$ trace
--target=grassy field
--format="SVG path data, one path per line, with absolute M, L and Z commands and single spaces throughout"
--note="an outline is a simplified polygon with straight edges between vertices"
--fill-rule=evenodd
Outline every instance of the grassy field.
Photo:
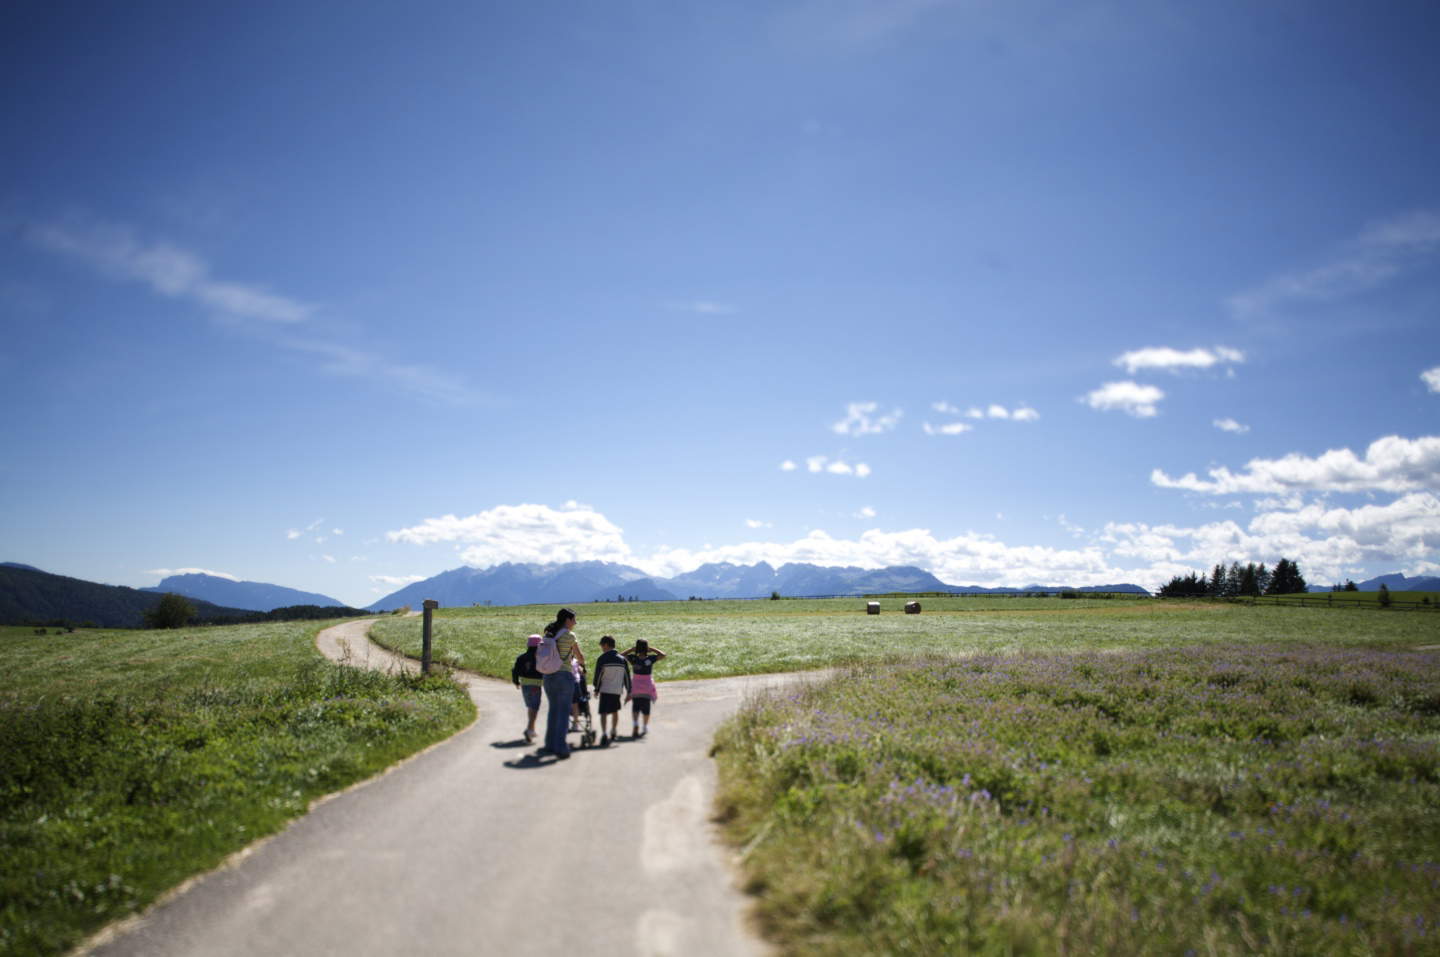
M 991 954 L 1347 954 L 1440 952 L 1440 654 L 1431 651 L 1230 643 L 1114 652 L 1044 650 L 913 662 L 887 669 L 861 668 L 829 681 L 750 703 L 717 737 L 722 809 L 766 929 L 788 954 Z M 1300 611 L 1302 619 L 1323 624 L 1323 615 Z
M 897 655 L 1079 649 L 1126 649 L 1195 644 L 1269 644 L 1279 642 L 1320 642 L 1335 646 L 1382 647 L 1440 641 L 1440 616 L 1383 612 L 1347 613 L 1209 602 L 1090 599 L 957 597 L 925 600 L 920 616 L 904 616 L 900 599 L 883 601 L 879 617 L 864 614 L 864 599 L 577 604 L 577 630 L 587 656 L 594 658 L 601 634 L 614 634 L 623 647 L 641 637 L 671 655 L 656 671 L 661 680 L 810 669 L 856 661 L 893 659 Z M 515 656 L 523 650 L 526 637 L 554 618 L 554 606 L 442 609 L 435 615 L 432 652 L 437 660 L 497 677 L 507 677 Z M 385 618 L 372 627 L 371 636 L 380 643 L 418 658 L 422 644 L 419 619 Z
M 414 679 L 338 667 L 319 657 L 313 637 L 326 623 L 309 622 L 206 628 L 161 632 L 93 631 L 35 636 L 32 629 L 0 629 L 0 954 L 60 953 L 108 921 L 134 912 L 183 879 L 206 869 L 305 811 L 310 801 L 370 775 L 469 723 L 475 710 L 464 690 L 444 678 Z

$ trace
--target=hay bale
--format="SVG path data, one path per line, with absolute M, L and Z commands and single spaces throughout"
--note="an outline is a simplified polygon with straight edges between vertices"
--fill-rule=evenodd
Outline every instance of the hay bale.
M 905 614 L 921 614 L 921 604 L 917 601 L 910 601 L 905 604 L 904 609 Z
M 877 601 L 867 602 L 867 614 L 872 615 L 880 615 L 880 603 Z

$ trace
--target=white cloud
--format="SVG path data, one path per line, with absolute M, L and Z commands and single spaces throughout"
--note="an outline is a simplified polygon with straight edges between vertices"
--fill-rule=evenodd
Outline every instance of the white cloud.
M 1038 420 L 1039 414 L 1037 410 L 1029 407 L 1022 407 L 1013 411 L 1012 416 L 1013 420 L 1025 422 Z
M 1271 563 L 1283 556 L 1299 561 L 1308 580 L 1315 584 L 1341 580 L 1353 569 L 1367 563 L 1412 565 L 1434 555 L 1440 544 L 1440 499 L 1428 492 L 1408 494 L 1386 505 L 1368 505 L 1353 509 L 1329 508 L 1317 503 L 1297 509 L 1259 514 L 1246 527 L 1230 520 L 1196 527 L 1110 523 L 1101 537 L 1116 558 L 1136 558 L 1149 564 L 1151 573 L 1173 568 L 1172 574 L 1213 567 L 1216 563 L 1259 561 Z
M 993 418 L 1008 419 L 1010 414 L 1008 410 L 1003 406 L 996 404 L 992 404 L 987 407 L 986 413 L 989 418 Z
M 1396 493 L 1440 488 L 1440 436 L 1427 436 L 1411 440 L 1397 436 L 1388 436 L 1370 443 L 1363 460 L 1348 449 L 1331 449 L 1315 459 L 1295 452 L 1275 460 L 1252 459 L 1239 474 L 1222 467 L 1208 469 L 1209 480 L 1199 479 L 1194 472 L 1174 479 L 1159 469 L 1152 470 L 1151 482 L 1159 487 L 1181 489 L 1209 494 L 1235 494 L 1239 493 L 1282 494 L 1298 491 L 1361 492 L 1375 491 Z
M 1316 265 L 1275 276 L 1230 298 L 1228 305 L 1237 316 L 1244 318 L 1264 313 L 1275 307 L 1297 301 L 1326 302 L 1358 293 L 1386 282 L 1431 257 L 1440 246 L 1440 213 L 1430 210 L 1417 210 L 1370 224 L 1354 239 L 1344 244 L 1330 257 Z
M 485 567 L 507 561 L 547 563 L 586 560 L 629 562 L 631 555 L 620 529 L 597 511 L 587 508 L 556 510 L 543 504 L 501 505 L 463 518 L 452 515 L 428 519 L 416 526 L 388 532 L 386 536 L 390 541 L 414 544 L 453 543 L 462 546 L 461 558 L 468 565 Z
M 1083 399 L 1092 409 L 1103 411 L 1119 410 L 1138 418 L 1147 418 L 1156 416 L 1158 412 L 1156 404 L 1164 398 L 1164 392 L 1157 387 L 1139 384 L 1131 381 L 1105 383 L 1099 388 L 1087 394 Z
M 1430 392 L 1440 393 L 1440 366 L 1438 366 L 1421 373 L 1421 378 L 1425 383 Z
M 798 467 L 796 463 L 792 460 L 787 459 L 780 464 L 780 470 L 785 471 L 795 471 Z
M 769 528 L 773 527 L 773 523 L 767 522 L 760 520 L 746 518 L 745 523 L 746 527 L 752 529 Z
M 824 455 L 817 455 L 806 458 L 806 469 L 812 473 L 826 473 L 840 475 L 852 475 L 863 479 L 873 473 L 871 469 L 866 463 L 858 463 L 853 465 L 841 459 L 833 460 Z
M 974 427 L 966 423 L 958 422 L 947 423 L 935 426 L 926 421 L 923 425 L 923 432 L 928 435 L 957 435 L 972 431 Z
M 945 538 L 921 527 L 889 532 L 873 528 L 854 538 L 836 538 L 821 529 L 789 542 L 748 542 L 691 549 L 662 546 L 643 558 L 632 553 L 619 529 L 595 510 L 556 510 L 537 505 L 500 506 L 462 519 L 449 515 L 387 534 L 391 541 L 419 544 L 457 544 L 466 563 L 483 567 L 507 561 L 544 563 L 595 559 L 627 563 L 655 576 L 688 572 L 704 562 L 767 563 L 777 567 L 792 561 L 876 568 L 892 565 L 915 565 L 927 569 L 948 583 L 1020 587 L 1037 584 L 1081 586 L 1133 582 L 1153 589 L 1172 576 L 1234 560 L 1273 562 L 1282 556 L 1299 561 L 1310 582 L 1341 580 L 1364 563 L 1406 567 L 1408 575 L 1432 562 L 1440 547 L 1440 498 L 1426 490 L 1409 494 L 1388 504 L 1345 509 L 1316 504 L 1257 515 L 1247 526 L 1228 520 L 1191 527 L 1111 522 L 1095 535 L 1061 517 L 1059 523 L 1084 541 L 1071 548 L 1013 545 L 973 531 Z M 420 577 L 371 576 L 372 582 L 399 587 Z M 874 510 L 867 506 L 854 517 L 872 519 Z
M 309 318 L 316 308 L 297 300 L 268 292 L 261 286 L 211 278 L 209 265 L 196 254 L 164 242 L 146 244 L 136 239 L 131 229 L 107 224 L 73 222 L 65 224 L 49 223 L 31 227 L 25 235 L 34 245 L 84 261 L 113 278 L 143 282 L 160 295 L 174 299 L 189 299 L 231 317 L 281 323 L 299 323 Z
M 1131 376 L 1142 369 L 1159 369 L 1173 372 L 1184 369 L 1207 369 L 1220 364 L 1244 362 L 1244 354 L 1238 350 L 1220 346 L 1215 349 L 1195 348 L 1184 352 L 1170 347 L 1147 347 L 1125 353 L 1113 360 L 1115 365 L 1123 367 Z
M 302 537 L 303 533 L 297 529 L 289 529 L 286 533 L 286 538 L 289 540 L 294 540 Z
M 332 564 L 336 563 L 337 559 L 333 555 L 327 554 L 321 555 L 321 559 L 327 563 Z
M 933 402 L 931 407 L 933 411 L 944 414 L 957 415 L 961 414 L 961 410 L 957 407 L 945 401 Z
M 1249 426 L 1240 423 L 1232 418 L 1222 418 L 1213 420 L 1212 424 L 1218 429 L 1227 432 L 1241 434 L 1246 433 L 1250 430 Z
M 343 529 L 335 528 L 331 530 L 333 535 L 338 536 L 342 536 L 344 533 Z
M 211 576 L 237 582 L 242 581 L 239 577 L 229 573 L 200 568 L 190 568 L 167 569 L 165 568 L 148 570 L 143 574 L 156 576 L 163 579 L 173 576 L 196 574 Z
M 903 414 L 900 409 L 894 409 L 888 415 L 874 416 L 880 406 L 874 402 L 853 402 L 848 404 L 846 417 L 831 426 L 832 430 L 838 434 L 856 436 L 889 432 L 895 428 Z
M 400 576 L 386 575 L 370 575 L 369 580 L 375 583 L 390 586 L 393 588 L 398 588 L 421 581 L 425 580 L 427 576 L 417 575 Z
M 983 419 L 985 416 L 985 412 L 980 408 L 972 406 L 965 413 L 966 417 L 973 419 Z
M 852 565 L 865 568 L 876 568 L 892 565 L 916 565 L 927 569 L 948 583 L 1021 586 L 1035 583 L 1080 585 L 1113 583 L 1133 579 L 1135 574 L 1110 566 L 1099 548 L 1061 549 L 1033 546 L 1010 546 L 987 536 L 969 533 L 952 538 L 938 538 L 925 528 L 888 533 L 873 528 L 854 539 L 838 539 L 819 529 L 792 543 L 749 543 L 699 550 L 663 548 L 647 559 L 633 563 L 654 575 L 673 575 L 707 562 L 753 563 L 764 560 L 777 567 L 788 562 L 808 562 L 824 565 Z

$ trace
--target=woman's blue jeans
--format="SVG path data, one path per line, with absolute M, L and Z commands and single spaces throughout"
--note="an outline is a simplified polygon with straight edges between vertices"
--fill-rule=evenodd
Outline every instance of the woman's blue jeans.
M 548 704 L 545 737 L 545 747 L 556 755 L 569 754 L 567 737 L 571 708 L 575 691 L 575 680 L 573 674 L 567 669 L 543 677 L 543 688 Z

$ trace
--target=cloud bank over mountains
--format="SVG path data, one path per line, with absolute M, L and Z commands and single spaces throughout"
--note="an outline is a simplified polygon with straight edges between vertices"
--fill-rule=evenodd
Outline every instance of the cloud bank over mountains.
M 1157 468 L 1151 475 L 1155 486 L 1209 495 L 1261 494 L 1275 497 L 1255 500 L 1256 515 L 1247 523 L 1230 520 L 1189 526 L 1113 521 L 1094 533 L 1065 523 L 1079 544 L 1072 548 L 1007 543 L 992 535 L 970 532 L 946 537 L 925 528 L 893 530 L 871 529 L 853 538 L 836 537 L 819 528 L 791 541 L 750 541 L 704 548 L 662 546 L 643 556 L 629 546 L 622 529 L 593 507 L 572 502 L 559 509 L 539 504 L 503 505 L 465 517 L 447 515 L 388 533 L 390 541 L 418 545 L 449 544 L 466 564 L 482 568 L 508 561 L 542 563 L 597 560 L 627 564 L 666 578 L 710 562 L 835 565 L 868 568 L 915 565 L 956 584 L 1021 587 L 1041 581 L 1061 581 L 1080 586 L 1131 580 L 1151 588 L 1175 574 L 1234 560 L 1274 561 L 1283 556 L 1300 561 L 1313 582 L 1340 580 L 1362 562 L 1402 564 L 1409 574 L 1431 574 L 1440 569 L 1433 559 L 1440 542 L 1440 437 L 1403 438 L 1391 435 L 1373 442 L 1362 458 L 1343 448 L 1313 458 L 1295 453 L 1276 460 L 1253 459 L 1238 473 L 1224 467 L 1210 469 L 1208 481 L 1191 473 L 1174 480 Z M 1348 506 L 1305 500 L 1303 493 L 1320 494 L 1397 492 L 1395 501 Z M 746 528 L 755 532 L 771 524 L 749 521 Z M 810 471 L 826 468 L 824 460 L 810 463 Z

